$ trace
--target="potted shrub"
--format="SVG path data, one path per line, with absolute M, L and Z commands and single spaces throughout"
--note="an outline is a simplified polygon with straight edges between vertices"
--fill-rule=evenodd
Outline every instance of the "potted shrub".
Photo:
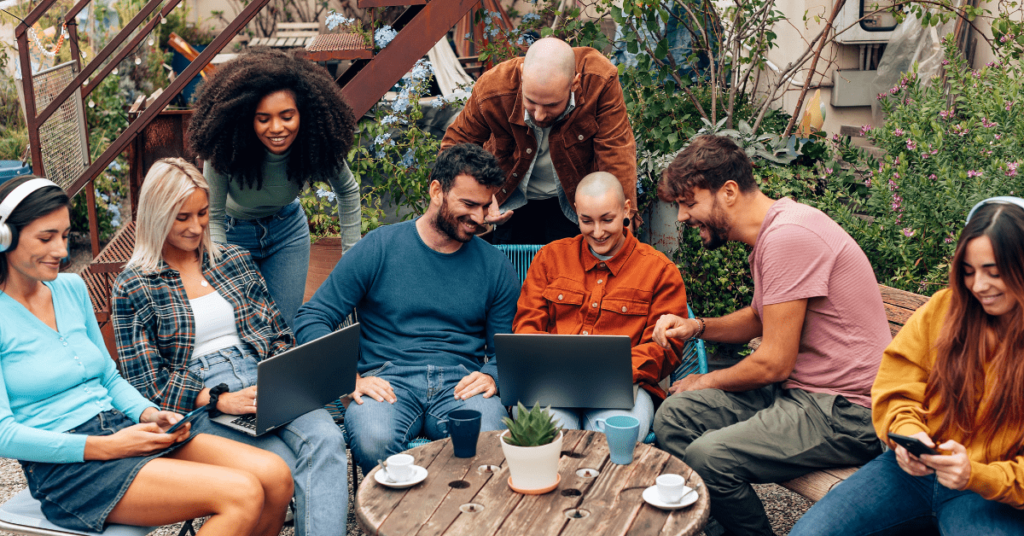
M 538 402 L 529 411 L 519 402 L 516 420 L 505 418 L 504 421 L 508 428 L 499 438 L 510 472 L 509 485 L 516 492 L 527 494 L 540 494 L 549 492 L 556 488 L 560 480 L 558 465 L 563 437 L 561 427 L 555 424 L 553 416 L 548 410 L 540 407 Z

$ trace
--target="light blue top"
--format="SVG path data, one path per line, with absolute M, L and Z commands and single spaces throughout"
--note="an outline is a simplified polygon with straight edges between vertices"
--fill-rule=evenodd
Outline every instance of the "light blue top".
M 137 423 L 145 408 L 156 407 L 120 376 L 106 348 L 83 280 L 76 274 L 60 274 L 56 280 L 46 284 L 51 291 L 58 332 L 52 329 L 13 298 L 0 292 L 0 392 L 0 456 L 21 460 L 54 463 L 83 462 L 86 436 L 63 433 L 93 418 L 101 412 L 116 408 Z
M 346 253 L 310 301 L 299 309 L 295 318 L 297 340 L 301 344 L 329 334 L 356 308 L 361 326 L 359 373 L 365 373 L 389 363 L 399 366 L 465 366 L 469 372 L 480 371 L 498 380 L 493 338 L 495 333 L 510 333 L 521 285 L 507 256 L 476 236 L 451 254 L 436 252 L 423 242 L 413 220 L 379 228 L 369 233 Z M 485 354 L 492 359 L 485 363 Z

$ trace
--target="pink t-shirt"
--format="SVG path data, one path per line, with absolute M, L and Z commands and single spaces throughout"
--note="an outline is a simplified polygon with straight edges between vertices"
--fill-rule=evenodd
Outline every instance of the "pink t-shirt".
M 842 395 L 851 402 L 871 408 L 870 390 L 878 370 L 883 351 L 892 339 L 876 278 L 867 257 L 855 241 L 837 224 L 818 209 L 784 198 L 772 204 L 760 229 L 750 260 L 754 284 L 753 308 L 762 320 L 764 306 L 802 299 L 809 299 L 795 367 L 782 387 L 803 389 L 807 391 Z

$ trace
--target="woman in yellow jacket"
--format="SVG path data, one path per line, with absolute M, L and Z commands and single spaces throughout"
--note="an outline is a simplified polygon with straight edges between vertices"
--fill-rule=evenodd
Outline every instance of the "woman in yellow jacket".
M 1024 199 L 1004 197 L 985 200 L 972 209 L 951 263 L 949 288 L 939 291 L 913 315 L 885 351 L 872 391 L 874 424 L 879 437 L 892 448 L 862 468 L 815 505 L 792 530 L 791 536 L 838 534 L 903 534 L 918 528 L 936 527 L 941 534 L 1024 535 Z M 916 439 L 938 453 L 915 456 L 893 439 L 896 434 Z

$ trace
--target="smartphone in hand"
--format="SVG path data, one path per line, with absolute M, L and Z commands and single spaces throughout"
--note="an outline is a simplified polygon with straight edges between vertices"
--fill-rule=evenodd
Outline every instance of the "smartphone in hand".
M 167 435 L 173 433 L 186 424 L 195 420 L 208 411 L 208 406 L 204 406 L 190 412 L 179 421 L 166 431 Z
M 904 447 L 910 453 L 918 457 L 922 455 L 937 455 L 939 452 L 929 447 L 916 438 L 893 433 L 889 433 L 888 438 L 899 445 Z

